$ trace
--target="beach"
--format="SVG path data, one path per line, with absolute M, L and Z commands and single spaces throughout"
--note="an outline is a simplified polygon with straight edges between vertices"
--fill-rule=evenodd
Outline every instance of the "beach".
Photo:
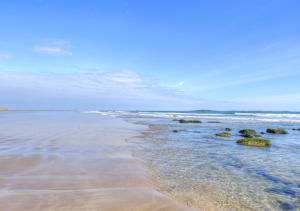
M 138 159 L 132 156 L 129 139 L 137 135 L 146 128 L 129 123 L 119 118 L 107 116 L 83 114 L 78 112 L 2 112 L 0 116 L 0 198 L 1 210 L 9 211 L 20 210 L 39 210 L 133 210 L 191 210 L 191 209 L 156 190 L 144 167 Z
M 300 113 L 273 113 L 205 112 L 175 112 L 71 111 L 10 111 L 0 113 L 0 196 L 1 210 L 147 210 L 203 210 L 207 211 L 240 210 L 300 210 L 300 159 L 298 155 L 300 147 Z M 266 147 L 240 146 L 236 141 L 242 138 L 240 131 L 244 129 L 251 129 L 257 132 L 257 136 L 270 140 L 271 145 Z M 287 134 L 274 134 L 266 132 L 268 127 L 283 129 Z M 221 137 L 217 135 L 227 130 L 228 137 Z M 181 118 L 186 121 L 177 121 Z

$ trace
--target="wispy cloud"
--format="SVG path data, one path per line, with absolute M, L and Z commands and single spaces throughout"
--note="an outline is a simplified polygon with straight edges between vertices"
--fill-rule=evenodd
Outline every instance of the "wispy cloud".
M 39 108 L 43 106 L 47 108 L 87 108 L 95 109 L 156 110 L 182 110 L 205 109 L 216 109 L 223 110 L 236 109 L 241 110 L 246 109 L 264 109 L 277 110 L 284 109 L 295 110 L 299 104 L 300 94 L 288 95 L 282 95 L 258 97 L 254 98 L 232 98 L 227 100 L 208 98 L 201 98 L 189 95 L 182 88 L 184 81 L 181 81 L 172 85 L 166 85 L 157 81 L 150 80 L 133 71 L 108 71 L 102 72 L 93 68 L 93 70 L 68 73 L 18 73 L 14 72 L 0 71 L 0 94 L 2 103 L 13 106 L 18 105 L 22 108 L 27 107 Z M 26 99 L 22 96 L 28 96 Z
M 5 52 L 0 52 L 0 60 L 7 60 L 15 58 L 15 55 L 11 53 Z
M 60 98 L 62 99 L 73 98 L 74 105 L 93 101 L 88 105 L 111 104 L 110 109 L 170 109 L 170 107 L 178 109 L 190 108 L 191 105 L 195 106 L 199 105 L 199 101 L 190 98 L 186 95 L 177 87 L 165 86 L 146 79 L 139 74 L 133 71 L 119 71 L 109 72 L 89 71 L 87 72 L 80 72 L 69 74 L 47 73 L 22 73 L 0 72 L 0 91 L 8 93 L 14 91 L 13 97 L 19 99 L 23 99 L 20 95 L 27 95 L 31 96 L 30 103 L 38 101 L 39 97 L 38 94 L 56 99 Z M 67 103 L 63 100 L 56 100 L 58 107 L 62 104 Z
M 49 55 L 60 56 L 72 56 L 72 52 L 69 50 L 70 46 L 71 45 L 67 42 L 63 41 L 56 41 L 50 43 L 42 44 L 34 46 L 34 51 L 37 53 L 45 54 Z
M 177 83 L 174 87 L 180 87 L 184 85 L 185 83 L 185 81 L 181 81 Z

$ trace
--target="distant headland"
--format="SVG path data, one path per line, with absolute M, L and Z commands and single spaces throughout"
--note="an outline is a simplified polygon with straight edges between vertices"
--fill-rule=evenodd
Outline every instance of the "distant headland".
M 3 107 L 0 106 L 0 112 L 3 112 L 9 110 L 7 108 Z

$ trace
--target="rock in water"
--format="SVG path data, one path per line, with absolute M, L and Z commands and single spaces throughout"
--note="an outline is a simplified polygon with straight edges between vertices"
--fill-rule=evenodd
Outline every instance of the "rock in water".
M 179 119 L 179 121 L 178 119 L 179 123 L 201 123 L 201 121 L 200 120 L 190 119 Z
M 285 130 L 280 128 L 273 129 L 275 128 L 269 128 L 265 131 L 268 133 L 275 134 L 287 134 L 289 133 Z
M 222 123 L 219 121 L 209 121 L 206 123 Z
M 224 132 L 216 134 L 216 136 L 223 137 L 231 137 L 231 134 L 227 132 Z
M 249 146 L 264 147 L 270 147 L 272 145 L 270 141 L 266 139 L 260 138 L 245 138 L 243 139 L 237 140 L 237 143 L 241 145 Z
M 241 136 L 248 138 L 254 138 L 257 134 L 255 130 L 249 129 L 243 129 L 245 130 L 241 130 L 238 132 L 242 135 Z
M 229 128 L 225 128 L 225 131 L 231 131 L 233 129 Z

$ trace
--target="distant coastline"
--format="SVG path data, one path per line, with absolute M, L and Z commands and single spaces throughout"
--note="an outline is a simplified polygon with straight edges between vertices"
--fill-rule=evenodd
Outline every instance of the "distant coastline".
M 0 112 L 3 112 L 8 110 L 9 109 L 3 108 L 5 107 L 0 107 Z

